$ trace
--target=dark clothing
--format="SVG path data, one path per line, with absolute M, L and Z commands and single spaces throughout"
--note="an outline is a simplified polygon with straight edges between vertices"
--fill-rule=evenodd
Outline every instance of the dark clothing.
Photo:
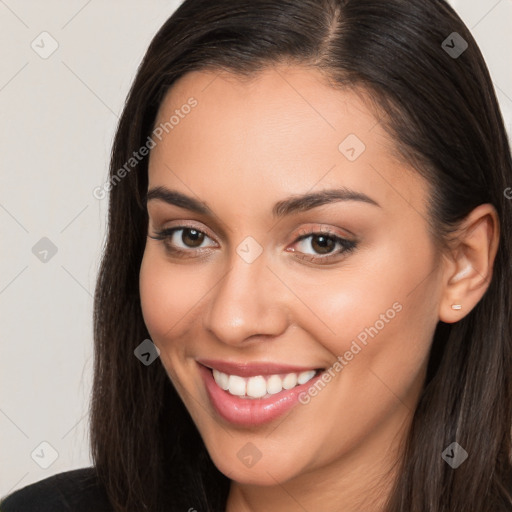
M 97 480 L 96 473 L 94 467 L 89 467 L 71 471 L 63 472 L 27 486 L 14 492 L 0 501 L 0 512 L 113 512 L 113 508 L 110 504 L 104 489 Z M 500 502 L 493 507 L 494 512 L 508 512 L 512 510 L 509 503 Z M 508 480 L 509 490 L 512 494 L 512 480 Z M 180 512 L 188 509 L 180 507 Z
M 95 469 L 90 467 L 60 473 L 24 487 L 3 498 L 0 504 L 0 512 L 113 512 L 104 489 L 97 480 Z

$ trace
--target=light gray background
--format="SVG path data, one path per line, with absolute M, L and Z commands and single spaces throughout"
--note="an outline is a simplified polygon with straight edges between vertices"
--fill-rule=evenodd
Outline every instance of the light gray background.
M 167 0 L 44 0 L 0 0 L 0 221 L 1 237 L 0 310 L 1 346 L 0 369 L 0 496 L 58 472 L 90 465 L 87 425 L 87 414 L 92 377 L 92 299 L 105 231 L 107 199 L 99 200 L 92 196 L 93 189 L 105 183 L 112 138 L 122 106 L 137 67 L 152 37 L 180 2 Z M 509 132 L 512 128 L 512 0 L 452 0 L 452 4 L 472 31 L 488 63 Z M 39 261 L 31 249 L 43 237 L 50 238 L 58 252 L 46 262 Z M 46 30 L 57 41 L 58 49 L 45 60 L 30 47 L 33 40 L 41 52 L 50 50 L 51 40 L 39 35 Z

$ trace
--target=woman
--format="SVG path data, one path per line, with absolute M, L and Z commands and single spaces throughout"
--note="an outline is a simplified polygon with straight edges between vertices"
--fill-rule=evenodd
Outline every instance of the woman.
M 175 511 L 358 511 L 512 511 L 511 418 L 512 387 L 511 282 L 511 205 L 506 191 L 512 181 L 510 149 L 489 74 L 476 43 L 454 11 L 442 0 L 240 0 L 186 0 L 157 33 L 138 71 L 118 127 L 106 191 L 110 192 L 109 233 L 95 294 L 95 377 L 92 404 L 91 434 L 94 468 L 62 474 L 19 491 L 3 502 L 0 510 L 37 510 L 36 503 L 53 502 L 51 510 Z

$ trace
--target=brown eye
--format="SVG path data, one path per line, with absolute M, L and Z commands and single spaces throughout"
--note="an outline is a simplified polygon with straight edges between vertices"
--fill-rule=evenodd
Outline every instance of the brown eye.
M 336 245 L 336 242 L 330 237 L 323 235 L 313 235 L 312 238 L 311 246 L 317 253 L 322 254 L 329 254 Z
M 299 259 L 303 259 L 312 262 L 325 263 L 330 262 L 334 259 L 339 260 L 356 249 L 358 242 L 346 239 L 339 236 L 334 233 L 328 232 L 311 232 L 303 235 L 298 238 L 295 243 L 298 249 L 293 249 L 293 251 Z
M 201 245 L 205 238 L 205 234 L 195 229 L 191 228 L 187 228 L 182 230 L 181 240 L 186 246 L 191 247 L 197 247 Z
M 148 235 L 149 237 L 163 242 L 168 252 L 171 254 L 182 257 L 191 257 L 195 254 L 215 246 L 215 244 L 204 245 L 207 240 L 214 242 L 210 237 L 203 232 L 191 226 L 179 226 L 179 227 L 164 229 L 156 233 L 156 235 Z

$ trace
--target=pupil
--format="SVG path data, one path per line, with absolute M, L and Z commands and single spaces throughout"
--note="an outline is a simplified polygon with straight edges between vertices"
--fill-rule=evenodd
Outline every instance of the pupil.
M 315 244 L 314 241 L 313 241 L 313 245 L 319 245 L 320 249 L 318 252 L 323 253 L 327 253 L 331 250 L 334 243 L 334 242 L 331 238 L 321 235 L 323 236 L 315 236 L 313 240 L 319 240 L 320 242 L 319 244 Z M 315 250 L 318 250 L 315 248 L 314 246 Z
M 183 241 L 186 245 L 193 245 L 191 246 L 201 245 L 204 234 L 194 229 L 189 229 L 183 230 L 182 239 Z M 185 239 L 186 236 L 191 234 L 192 235 L 187 237 L 191 240 L 193 241 L 191 242 L 193 243 L 189 244 Z

